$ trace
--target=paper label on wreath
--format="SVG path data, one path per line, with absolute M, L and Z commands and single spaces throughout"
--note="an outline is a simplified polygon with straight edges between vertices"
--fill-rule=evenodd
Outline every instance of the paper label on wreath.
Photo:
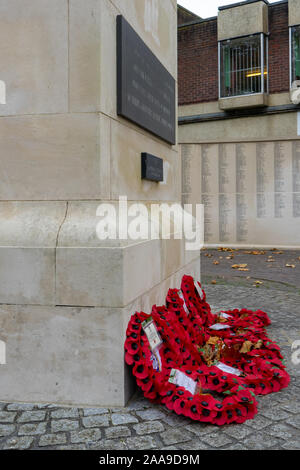
M 204 294 L 203 290 L 200 287 L 197 282 L 194 282 L 195 287 L 199 295 L 201 300 L 205 299 L 204 298 Z
M 195 395 L 197 390 L 198 385 L 195 381 L 179 370 L 173 369 L 172 369 L 170 374 L 169 381 L 169 382 L 184 388 L 188 391 L 193 395 Z
M 162 369 L 162 364 L 160 354 L 158 349 L 157 349 L 151 352 L 151 359 L 153 368 L 156 372 L 160 372 Z
M 231 327 L 229 325 L 225 325 L 220 323 L 217 323 L 210 327 L 210 329 L 215 330 L 217 331 L 227 329 Z
M 232 315 L 230 315 L 224 312 L 221 312 L 220 315 L 220 317 L 227 319 L 232 317 Z
M 159 334 L 155 325 L 152 318 L 150 317 L 149 319 L 144 322 L 143 322 L 142 326 L 145 333 L 149 342 L 150 348 L 152 351 L 154 350 L 163 343 L 162 339 Z
M 234 368 L 225 364 L 221 362 L 219 362 L 214 366 L 216 367 L 223 371 L 223 372 L 239 376 L 243 373 L 239 370 L 240 369 Z
M 186 305 L 186 304 L 182 291 L 179 291 L 178 294 L 181 300 L 183 300 L 183 307 L 187 315 L 191 314 L 190 313 Z

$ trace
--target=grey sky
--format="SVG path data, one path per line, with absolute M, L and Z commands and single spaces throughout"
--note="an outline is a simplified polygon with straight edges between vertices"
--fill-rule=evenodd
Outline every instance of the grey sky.
M 179 0 L 178 3 L 189 10 L 195 13 L 203 18 L 208 18 L 217 15 L 218 7 L 229 4 L 238 3 L 242 0 L 233 1 L 235 0 Z M 269 3 L 273 3 L 279 0 L 269 0 Z

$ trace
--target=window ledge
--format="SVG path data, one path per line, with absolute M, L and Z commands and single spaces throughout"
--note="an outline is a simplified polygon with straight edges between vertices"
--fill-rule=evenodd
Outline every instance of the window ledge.
M 262 107 L 268 105 L 268 94 L 264 94 L 260 93 L 261 94 L 246 95 L 224 98 L 219 98 L 219 108 L 222 110 L 226 110 L 244 108 Z

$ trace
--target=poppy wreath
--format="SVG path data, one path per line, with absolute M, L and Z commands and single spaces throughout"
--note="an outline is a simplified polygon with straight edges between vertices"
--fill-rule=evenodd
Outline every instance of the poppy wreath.
M 154 403 L 161 403 L 179 415 L 183 415 L 195 420 L 220 425 L 232 423 L 241 423 L 254 417 L 257 411 L 256 395 L 276 392 L 288 385 L 289 377 L 283 364 L 279 347 L 266 336 L 265 327 L 269 325 L 270 321 L 266 313 L 261 311 L 253 312 L 249 310 L 234 310 L 213 314 L 209 305 L 206 301 L 206 295 L 200 284 L 196 284 L 191 276 L 183 276 L 181 290 L 169 289 L 166 300 L 166 306 L 161 307 L 153 306 L 151 315 L 141 312 L 132 316 L 127 327 L 125 346 L 125 362 L 131 366 L 138 385 L 149 400 Z M 152 320 L 158 335 L 162 339 L 159 347 L 152 351 L 142 323 Z M 172 382 L 171 377 L 174 371 L 184 377 L 183 381 Z M 195 384 L 195 390 L 191 390 L 185 383 Z

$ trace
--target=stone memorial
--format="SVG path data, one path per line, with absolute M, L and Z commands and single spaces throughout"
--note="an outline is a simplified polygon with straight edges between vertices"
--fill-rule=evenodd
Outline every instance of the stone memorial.
M 177 148 L 174 116 L 177 69 L 176 32 L 176 0 L 28 0 L 24 9 L 24 0 L 0 0 L 1 80 L 6 84 L 6 102 L 0 104 L 0 131 L 1 151 L 0 184 L 0 338 L 6 344 L 6 365 L 0 365 L 0 401 L 112 406 L 124 405 L 132 394 L 132 383 L 124 362 L 124 339 L 129 317 L 137 310 L 149 310 L 153 303 L 162 301 L 166 288 L 178 285 L 183 273 L 199 277 L 199 252 L 185 252 L 183 240 L 150 239 L 141 241 L 127 239 L 99 240 L 96 230 L 99 220 L 97 209 L 101 203 L 109 203 L 118 210 L 120 196 L 126 196 L 130 202 L 143 203 L 147 206 L 151 202 L 181 203 L 180 155 Z M 134 119 L 130 116 L 117 114 L 117 19 L 121 15 L 144 44 L 139 51 L 157 64 L 167 80 L 163 88 L 169 107 L 165 114 L 166 126 L 147 124 L 141 115 Z M 165 179 L 159 183 L 141 179 L 141 155 L 145 152 L 163 158 Z M 162 100 L 153 89 L 153 98 Z M 143 67 L 143 57 L 140 57 L 139 67 Z

